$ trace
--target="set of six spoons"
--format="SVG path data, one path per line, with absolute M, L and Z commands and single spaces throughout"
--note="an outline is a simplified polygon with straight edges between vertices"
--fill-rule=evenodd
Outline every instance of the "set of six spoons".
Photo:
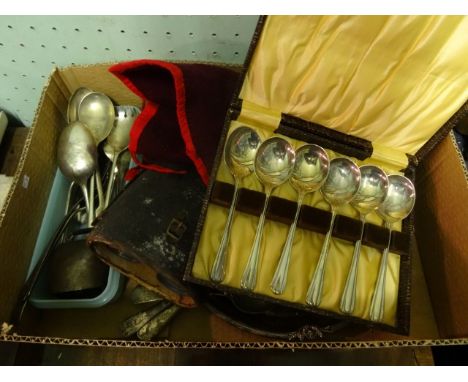
M 225 227 L 210 274 L 211 281 L 221 283 L 225 277 L 230 234 L 239 194 L 240 180 L 254 172 L 263 187 L 266 196 L 247 263 L 244 269 L 240 285 L 243 289 L 253 291 L 256 285 L 260 252 L 266 215 L 270 197 L 274 189 L 288 181 L 297 193 L 297 207 L 293 222 L 290 227 L 270 287 L 274 294 L 281 295 L 286 288 L 290 258 L 297 224 L 304 198 L 308 194 L 319 190 L 331 208 L 331 219 L 328 232 L 325 237 L 313 276 L 308 288 L 305 302 L 309 305 L 317 307 L 321 302 L 326 263 L 337 210 L 349 202 L 359 213 L 361 224 L 360 239 L 356 241 L 350 267 L 340 303 L 340 310 L 346 314 L 352 314 L 355 306 L 357 272 L 362 238 L 367 215 L 375 210 L 381 216 L 390 232 L 388 242 L 382 256 L 369 314 L 372 321 L 382 321 L 384 312 L 385 282 L 392 227 L 393 223 L 403 220 L 410 214 L 415 202 L 415 187 L 409 179 L 401 175 L 388 175 L 378 167 L 373 165 L 358 166 L 348 158 L 340 157 L 330 160 L 325 150 L 316 144 L 306 144 L 295 150 L 285 139 L 275 136 L 262 142 L 260 136 L 252 129 L 243 125 L 231 133 L 225 145 L 224 160 L 234 179 L 234 192 Z

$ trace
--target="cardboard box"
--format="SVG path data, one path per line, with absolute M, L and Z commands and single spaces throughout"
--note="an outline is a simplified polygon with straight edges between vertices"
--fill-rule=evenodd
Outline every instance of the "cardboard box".
M 467 197 L 466 170 L 451 138 L 447 138 L 437 149 L 430 153 L 424 165 L 418 169 L 418 196 L 416 214 L 418 222 L 417 238 L 421 253 L 421 262 L 415 247 L 412 263 L 412 305 L 410 333 L 408 337 L 372 329 L 368 329 L 331 339 L 324 338 L 313 341 L 279 341 L 246 332 L 232 326 L 202 307 L 181 311 L 169 326 L 167 339 L 147 342 L 121 339 L 119 328 L 122 321 L 139 310 L 129 302 L 128 293 L 133 286 L 130 282 L 121 300 L 96 310 L 39 310 L 29 307 L 19 327 L 9 327 L 8 323 L 20 289 L 24 281 L 56 169 L 55 146 L 60 131 L 66 124 L 67 99 L 81 85 L 106 93 L 118 103 L 139 105 L 140 101 L 107 70 L 108 65 L 93 65 L 84 67 L 72 67 L 54 70 L 44 89 L 30 135 L 27 141 L 7 204 L 2 214 L 0 229 L 0 321 L 4 323 L 0 337 L 0 341 L 91 346 L 165 348 L 187 348 L 300 349 L 361 348 L 458 344 L 468 344 L 468 326 L 465 318 L 468 311 L 468 289 L 465 281 L 468 275 L 466 266 L 467 228 L 461 224 L 467 213 L 467 206 L 454 203 Z
M 0 173 L 9 176 L 14 176 L 21 157 L 26 140 L 30 132 L 30 129 L 26 127 L 18 127 L 11 130 L 11 136 L 5 137 L 1 147 L 0 154 Z

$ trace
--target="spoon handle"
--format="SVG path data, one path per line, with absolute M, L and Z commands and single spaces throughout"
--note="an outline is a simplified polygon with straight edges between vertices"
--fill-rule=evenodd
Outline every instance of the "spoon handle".
M 102 183 L 102 179 L 100 173 L 99 166 L 96 167 L 95 175 L 96 187 L 98 195 L 99 205 L 100 208 L 105 205 L 104 195 L 103 190 Z
M 266 213 L 270 197 L 270 193 L 267 193 L 262 213 L 260 216 L 259 222 L 257 227 L 253 246 L 249 257 L 248 262 L 243 274 L 241 281 L 241 288 L 252 291 L 256 287 L 257 273 L 258 263 L 261 246 L 262 239 Z
M 238 197 L 238 191 L 239 189 L 238 182 L 236 179 L 235 185 L 234 192 L 226 223 L 223 234 L 216 256 L 214 263 L 212 267 L 210 276 L 212 281 L 216 282 L 220 282 L 224 280 L 226 269 L 226 263 L 230 237 L 234 213 L 236 208 Z
M 76 181 L 72 181 L 69 186 L 67 193 L 67 197 L 65 207 L 65 215 L 68 215 L 70 207 L 71 197 L 73 189 L 76 183 L 74 182 Z M 89 205 L 86 205 L 87 210 L 89 207 Z M 89 204 L 89 200 L 88 203 Z
M 115 179 L 115 174 L 114 174 L 117 164 L 118 159 L 118 155 L 114 152 L 111 169 L 109 173 L 109 178 L 107 186 L 107 188 L 105 196 L 104 208 L 107 208 L 110 202 L 113 187 Z
M 95 216 L 95 183 L 95 174 L 93 174 L 90 179 L 90 183 L 89 202 L 88 221 L 93 221 Z
M 355 304 L 356 291 L 357 273 L 360 254 L 361 246 L 365 224 L 365 220 L 361 217 L 361 231 L 359 240 L 355 244 L 351 265 L 343 292 L 340 304 L 340 309 L 343 313 L 347 314 L 351 314 L 354 310 Z
M 370 320 L 378 322 L 382 321 L 384 315 L 385 299 L 385 290 L 387 267 L 389 250 L 391 239 L 391 235 L 392 231 L 387 224 L 387 228 L 389 228 L 389 237 L 387 246 L 383 252 L 376 284 L 374 293 L 372 298 L 370 310 Z
M 300 196 L 298 200 L 296 212 L 294 220 L 292 224 L 289 229 L 286 241 L 282 251 L 280 259 L 275 272 L 274 276 L 270 285 L 271 289 L 274 293 L 279 295 L 283 293 L 286 285 L 288 272 L 291 253 L 293 243 L 295 235 L 296 228 L 301 208 L 302 202 L 302 196 Z
M 313 306 L 319 306 L 321 301 L 325 267 L 327 257 L 329 250 L 330 244 L 330 240 L 332 235 L 336 214 L 332 209 L 332 215 L 329 230 L 325 238 L 320 255 L 312 280 L 307 293 L 306 299 L 306 303 Z
M 85 202 L 88 218 L 88 227 L 91 227 L 92 225 L 93 220 L 93 216 L 91 212 L 91 208 L 89 199 L 88 192 L 86 184 L 80 184 L 80 186 L 82 190 Z

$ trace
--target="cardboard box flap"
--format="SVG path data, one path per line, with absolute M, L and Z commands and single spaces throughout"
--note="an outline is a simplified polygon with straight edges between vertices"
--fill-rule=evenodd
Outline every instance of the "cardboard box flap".
M 286 114 L 373 142 L 376 155 L 391 156 L 391 160 L 398 162 L 406 161 L 405 154 L 415 154 L 463 105 L 468 100 L 468 63 L 464 54 L 468 49 L 468 17 L 464 16 L 272 16 L 260 21 L 258 41 L 254 40 L 252 54 L 239 98 L 261 108 L 271 110 L 271 114 Z

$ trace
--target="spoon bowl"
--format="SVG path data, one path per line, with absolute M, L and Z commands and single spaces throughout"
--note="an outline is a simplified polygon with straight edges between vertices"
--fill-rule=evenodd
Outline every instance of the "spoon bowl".
M 78 111 L 78 119 L 82 122 L 86 124 L 94 138 L 96 147 L 109 135 L 114 124 L 115 112 L 113 104 L 109 97 L 102 93 L 92 92 L 84 97 L 79 106 Z M 98 191 L 99 207 L 96 211 L 97 213 L 103 210 L 105 203 L 105 198 L 102 186 L 102 182 L 99 167 L 96 167 L 96 171 L 91 182 L 91 213 L 94 214 L 94 183 Z
M 261 139 L 257 133 L 252 129 L 245 126 L 242 126 L 233 131 L 230 135 L 226 143 L 224 156 L 226 164 L 234 179 L 234 193 L 228 215 L 222 238 L 211 270 L 210 277 L 213 282 L 220 282 L 224 279 L 226 271 L 227 253 L 234 213 L 237 203 L 239 186 L 240 180 L 253 173 L 255 156 L 261 143 Z
M 325 199 L 331 206 L 332 210 L 350 202 L 355 195 L 359 187 L 360 181 L 360 171 L 358 166 L 348 158 L 340 158 L 331 159 L 329 173 L 327 179 L 321 189 L 322 194 Z
M 321 189 L 322 194 L 326 201 L 330 204 L 332 215 L 329 229 L 326 235 L 315 271 L 306 296 L 306 303 L 313 306 L 318 306 L 321 302 L 326 260 L 328 255 L 332 233 L 336 216 L 336 210 L 343 205 L 350 202 L 353 198 L 358 190 L 361 176 L 359 167 L 349 159 L 340 157 L 330 161 L 330 166 L 327 178 Z
M 93 137 L 87 128 L 83 123 L 77 121 L 68 125 L 61 133 L 58 141 L 57 154 L 58 165 L 62 173 L 69 179 L 80 185 L 84 196 L 89 219 L 90 221 L 90 207 L 88 194 L 86 186 L 88 180 L 94 172 L 97 166 L 97 152 Z
M 256 175 L 264 187 L 266 196 L 264 205 L 257 228 L 251 252 L 241 280 L 241 288 L 248 290 L 253 290 L 256 285 L 258 265 L 266 213 L 271 194 L 274 189 L 288 180 L 294 168 L 295 154 L 293 147 L 285 140 L 279 137 L 273 137 L 263 142 L 258 149 L 255 159 L 254 166 L 254 170 Z
M 261 138 L 254 130 L 243 125 L 232 132 L 227 141 L 224 156 L 226 164 L 229 170 L 234 177 L 238 179 L 241 179 L 251 174 L 254 170 L 254 162 L 257 151 L 261 143 Z
M 284 139 L 278 137 L 274 137 L 265 141 L 259 148 L 255 160 L 254 170 L 256 175 L 264 187 L 267 193 L 272 191 L 276 187 L 282 184 L 288 180 L 294 167 L 295 157 L 295 152 L 291 145 Z
M 392 234 L 392 224 L 402 220 L 410 214 L 414 206 L 416 195 L 415 188 L 412 182 L 404 176 L 395 174 L 388 177 L 389 184 L 387 194 L 384 200 L 379 207 L 377 211 L 379 215 L 385 220 L 385 226 L 389 231 L 388 241 L 381 260 L 374 293 L 371 301 L 370 314 L 370 319 L 377 322 L 382 321 L 384 316 L 385 298 L 385 288 L 388 257 Z
M 319 146 L 314 144 L 310 144 L 301 147 L 297 150 L 295 162 L 290 182 L 293 187 L 299 194 L 303 193 L 305 194 L 317 191 L 324 183 L 327 177 L 329 169 L 329 159 L 325 150 Z
M 351 204 L 360 214 L 365 216 L 379 207 L 387 195 L 388 185 L 388 178 L 384 171 L 377 166 L 369 165 L 364 165 L 360 167 L 361 179 L 358 191 L 353 199 L 352 198 Z
M 290 257 L 297 224 L 303 200 L 306 194 L 314 192 L 320 188 L 325 181 L 328 174 L 329 166 L 329 159 L 325 150 L 319 146 L 313 144 L 309 144 L 297 149 L 294 166 L 291 177 L 289 181 L 298 194 L 297 208 L 293 223 L 290 227 L 285 244 L 282 251 L 279 262 L 270 286 L 274 294 L 282 294 L 286 286 Z
M 110 146 L 116 153 L 120 153 L 127 148 L 129 143 L 130 137 L 130 132 L 132 127 L 134 123 L 141 111 L 138 107 L 134 106 L 116 106 L 115 109 L 116 113 L 116 117 L 114 125 L 111 131 L 107 137 L 106 144 Z
M 387 195 L 388 185 L 388 178 L 384 171 L 377 166 L 369 165 L 364 165 L 360 167 L 361 178 L 359 188 L 354 198 L 352 199 L 351 204 L 359 213 L 361 222 L 361 227 L 360 238 L 356 241 L 350 268 L 340 303 L 340 309 L 343 313 L 350 314 L 354 311 L 356 291 L 357 274 L 361 245 L 365 225 L 366 217 L 369 213 L 377 209 Z
M 414 184 L 407 178 L 400 175 L 390 175 L 388 178 L 389 185 L 387 194 L 384 200 L 380 205 L 377 211 L 378 213 L 387 223 L 392 224 L 406 218 L 411 212 L 415 204 L 416 194 Z
M 93 92 L 85 96 L 80 103 L 78 110 L 78 119 L 87 125 L 94 138 L 97 145 L 105 139 L 110 133 L 114 124 L 115 114 L 113 103 L 105 94 Z
M 112 156 L 112 165 L 106 193 L 104 208 L 109 205 L 115 178 L 114 174 L 120 154 L 127 149 L 130 139 L 130 131 L 136 119 L 141 112 L 139 108 L 134 106 L 116 106 L 117 116 L 114 126 L 107 138 L 105 146 L 109 152 L 105 154 Z
M 69 101 L 67 111 L 67 117 L 68 123 L 74 122 L 78 120 L 78 110 L 80 105 L 82 101 L 88 94 L 93 93 L 93 91 L 89 89 L 84 87 L 80 87 L 74 92 Z

